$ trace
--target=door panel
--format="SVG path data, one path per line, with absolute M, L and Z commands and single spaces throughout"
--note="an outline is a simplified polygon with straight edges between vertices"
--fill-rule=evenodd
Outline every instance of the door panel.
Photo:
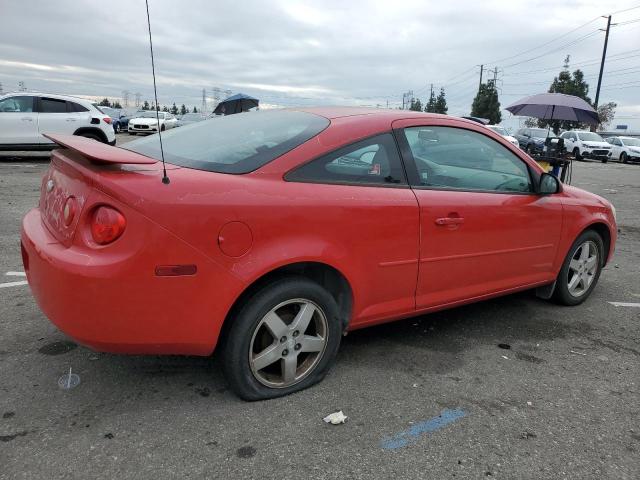
M 34 111 L 33 104 L 33 97 L 29 96 L 16 96 L 3 99 L 0 103 L 0 144 L 33 144 L 38 143 L 38 114 Z
M 38 129 L 40 134 L 39 139 L 39 143 L 52 143 L 52 141 L 42 136 L 43 133 L 72 134 L 79 128 L 89 124 L 90 112 L 79 112 L 69 111 L 66 100 L 52 99 L 45 97 L 41 97 L 39 104 L 39 110 Z
M 539 170 L 528 164 L 524 153 L 484 127 L 453 119 L 427 119 L 421 120 L 404 120 L 393 124 L 412 187 L 419 203 L 421 228 L 419 273 L 416 294 L 417 310 L 459 302 L 528 285 L 554 280 L 553 264 L 558 247 L 562 223 L 562 204 L 556 196 L 541 196 L 533 192 Z

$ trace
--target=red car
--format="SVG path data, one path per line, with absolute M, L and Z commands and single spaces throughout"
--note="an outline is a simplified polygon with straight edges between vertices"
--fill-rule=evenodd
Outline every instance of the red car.
M 615 209 L 607 200 L 565 184 L 544 172 L 529 156 L 480 124 L 453 117 L 412 112 L 353 108 L 318 108 L 245 113 L 196 123 L 162 134 L 168 184 L 164 182 L 160 147 L 157 134 L 116 148 L 78 137 L 50 136 L 63 147 L 56 150 L 43 180 L 39 206 L 27 213 L 22 226 L 22 253 L 27 278 L 39 306 L 52 322 L 79 342 L 97 350 L 118 353 L 210 355 L 217 345 L 229 384 L 240 397 L 251 400 L 278 397 L 307 387 L 322 379 L 335 360 L 341 337 L 347 331 L 537 287 L 539 295 L 567 305 L 578 305 L 590 295 L 606 262 L 612 258 L 616 237 Z

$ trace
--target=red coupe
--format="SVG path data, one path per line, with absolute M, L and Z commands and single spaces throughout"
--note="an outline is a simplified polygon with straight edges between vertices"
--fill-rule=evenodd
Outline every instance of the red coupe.
M 31 289 L 42 311 L 63 331 L 81 343 L 100 351 L 123 353 L 210 355 L 217 345 L 228 382 L 240 397 L 252 400 L 275 397 L 303 389 L 321 380 L 334 362 L 342 335 L 347 331 L 536 287 L 539 295 L 569 306 L 579 304 L 590 295 L 606 262 L 612 258 L 617 233 L 614 207 L 603 198 L 564 184 L 543 170 L 526 154 L 481 124 L 449 116 L 400 111 L 353 108 L 317 108 L 252 112 L 197 123 L 162 134 L 162 146 L 169 183 L 164 182 L 158 134 L 116 148 L 79 137 L 50 135 L 59 146 L 43 179 L 39 205 L 24 217 L 21 242 L 24 266 Z

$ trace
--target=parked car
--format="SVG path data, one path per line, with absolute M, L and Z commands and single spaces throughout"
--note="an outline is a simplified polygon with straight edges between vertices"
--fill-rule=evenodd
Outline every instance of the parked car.
M 208 120 L 163 134 L 163 150 L 169 182 L 165 180 L 158 136 L 154 135 L 115 148 L 71 136 L 51 135 L 63 148 L 55 150 L 49 170 L 43 176 L 40 203 L 23 220 L 21 239 L 24 268 L 34 296 L 43 312 L 57 327 L 81 343 L 97 350 L 117 353 L 209 355 L 217 348 L 230 386 L 242 399 L 257 400 L 289 394 L 320 381 L 334 363 L 342 335 L 348 331 L 537 287 L 538 296 L 575 306 L 589 297 L 614 250 L 617 234 L 615 210 L 607 199 L 565 184 L 543 171 L 531 157 L 480 124 L 456 118 L 408 111 L 329 107 L 292 110 L 270 110 Z M 480 164 L 468 152 L 479 152 L 492 162 Z
M 487 127 L 495 132 L 499 135 L 500 135 L 515 146 L 519 147 L 519 143 L 517 139 L 513 136 L 509 134 L 509 133 L 505 128 L 498 125 L 487 125 Z
M 541 128 L 524 128 L 517 131 L 514 136 L 518 142 L 520 147 L 527 152 L 532 154 L 535 153 L 543 153 L 545 144 L 547 138 L 556 138 L 555 134 L 547 129 Z
M 112 118 L 112 122 L 113 128 L 115 133 L 119 133 L 122 131 L 127 131 L 128 127 L 129 117 L 123 109 L 117 109 L 110 107 L 102 106 L 98 106 L 99 109 L 110 116 Z
M 613 137 L 609 137 L 605 140 L 611 144 L 611 150 L 608 158 L 618 159 L 623 163 L 640 161 L 640 139 L 632 137 L 618 136 Z
M 158 130 L 158 119 L 159 117 L 160 129 L 162 131 L 176 127 L 178 122 L 174 115 L 166 112 L 157 112 L 157 117 L 155 111 L 151 110 L 138 112 L 129 120 L 128 129 L 129 134 L 133 135 L 137 133 L 156 133 Z
M 584 158 L 599 160 L 604 164 L 608 161 L 611 151 L 611 145 L 596 133 L 588 131 L 573 130 L 562 133 L 560 136 L 564 141 L 565 148 L 567 152 L 572 152 L 576 160 L 580 160 Z
M 76 135 L 94 139 L 104 143 L 115 144 L 115 137 L 111 123 L 111 118 L 96 108 L 91 101 L 76 97 L 25 92 L 18 92 L 0 96 L 0 150 L 44 150 L 53 148 L 55 144 L 49 138 L 43 137 L 43 133 Z
M 207 119 L 207 117 L 200 113 L 188 113 L 178 117 L 178 121 L 177 126 L 182 126 L 202 121 Z

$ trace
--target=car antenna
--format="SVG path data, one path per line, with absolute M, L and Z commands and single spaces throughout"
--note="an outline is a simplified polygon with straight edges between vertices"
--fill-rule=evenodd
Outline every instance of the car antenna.
M 145 0 L 148 25 L 149 38 L 151 58 L 154 91 L 155 105 L 156 115 L 157 121 L 161 155 L 163 169 L 163 173 L 162 184 L 169 184 L 170 180 L 167 175 L 164 156 L 161 129 L 159 119 L 158 101 L 157 94 L 154 60 L 151 31 L 148 0 Z

